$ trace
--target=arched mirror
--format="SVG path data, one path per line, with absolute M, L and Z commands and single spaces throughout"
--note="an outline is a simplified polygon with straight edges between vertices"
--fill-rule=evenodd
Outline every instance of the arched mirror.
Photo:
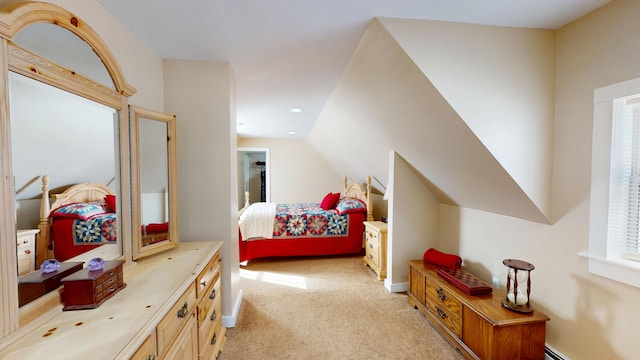
M 177 190 L 176 145 L 176 131 L 175 116 L 133 106 L 130 106 L 130 112 L 132 147 L 132 161 L 139 166 L 132 166 L 132 177 L 133 191 L 132 206 L 138 211 L 133 211 L 133 258 L 137 259 L 178 246 Z
M 2 144 L 0 173 L 2 184 L 0 227 L 0 270 L 3 280 L 0 285 L 0 306 L 4 311 L 1 336 L 7 335 L 23 324 L 44 313 L 60 299 L 56 291 L 50 292 L 25 304 L 19 304 L 19 282 L 32 273 L 38 273 L 40 262 L 57 256 L 61 262 L 83 262 L 94 257 L 131 259 L 131 179 L 127 103 L 127 98 L 136 92 L 126 82 L 110 51 L 90 27 L 72 14 L 54 4 L 24 2 L 11 5 L 0 13 L 0 50 L 5 56 L 0 58 L 0 97 L 5 98 L 0 104 L 0 140 Z M 70 228 L 76 229 L 76 221 L 96 219 L 102 212 L 113 215 L 77 231 L 69 230 L 70 239 L 54 231 L 53 220 L 56 216 L 71 222 Z M 33 248 L 23 254 L 17 241 L 33 235 Z M 21 255 L 28 254 L 32 261 L 27 267 L 19 260 Z M 109 205 L 107 199 L 116 199 L 116 205 Z

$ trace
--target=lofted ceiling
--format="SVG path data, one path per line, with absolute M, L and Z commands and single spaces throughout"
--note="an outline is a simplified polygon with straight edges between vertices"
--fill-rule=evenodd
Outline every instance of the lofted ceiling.
M 230 63 L 236 79 L 237 93 L 237 131 L 239 136 L 270 138 L 306 138 L 329 98 L 364 32 L 374 17 L 438 20 L 504 26 L 556 29 L 611 1 L 609 0 L 391 0 L 205 0 L 185 2 L 170 0 L 97 0 L 161 58 L 170 59 L 201 60 Z M 300 108 L 303 112 L 292 112 L 291 108 Z

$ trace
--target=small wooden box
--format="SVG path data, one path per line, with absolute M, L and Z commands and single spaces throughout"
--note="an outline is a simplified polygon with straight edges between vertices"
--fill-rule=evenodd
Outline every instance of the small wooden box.
M 19 306 L 22 306 L 36 299 L 49 292 L 57 289 L 60 285 L 62 279 L 77 271 L 81 270 L 83 266 L 83 262 L 61 262 L 58 271 L 46 274 L 41 272 L 41 270 L 34 271 L 18 278 Z
M 123 276 L 123 260 L 116 260 L 114 261 L 105 261 L 103 269 L 92 271 L 86 268 L 62 279 L 64 287 L 63 298 L 64 305 L 63 310 L 69 310 L 92 309 L 97 307 L 123 289 L 126 285 Z

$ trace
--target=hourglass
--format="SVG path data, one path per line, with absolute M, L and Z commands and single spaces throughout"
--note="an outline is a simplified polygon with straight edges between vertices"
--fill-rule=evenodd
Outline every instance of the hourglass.
M 512 259 L 503 259 L 503 264 L 508 267 L 507 282 L 507 292 L 506 296 L 502 301 L 503 306 L 511 310 L 522 313 L 529 313 L 533 312 L 533 308 L 530 305 L 530 295 L 531 283 L 530 272 L 535 269 L 534 265 L 525 261 Z

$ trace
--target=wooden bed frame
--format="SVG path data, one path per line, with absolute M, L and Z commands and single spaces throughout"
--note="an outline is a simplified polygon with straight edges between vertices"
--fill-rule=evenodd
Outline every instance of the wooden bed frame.
M 62 193 L 56 194 L 50 194 L 50 179 L 48 175 L 42 176 L 42 195 L 40 209 L 40 221 L 38 226 L 39 232 L 36 237 L 36 268 L 39 268 L 41 263 L 45 260 L 53 257 L 53 250 L 51 244 L 51 220 L 49 216 L 52 210 L 64 205 L 80 202 L 100 201 L 108 194 L 114 194 L 113 190 L 106 186 L 96 182 L 80 183 L 66 188 Z
M 364 244 L 364 221 L 373 221 L 373 212 L 371 194 L 371 177 L 367 177 L 366 186 L 353 182 L 349 182 L 346 176 L 344 182 L 344 189 L 342 195 L 358 199 L 364 202 L 367 207 L 367 213 L 353 213 L 348 215 L 355 223 L 349 229 L 348 237 L 325 237 L 321 240 L 311 237 L 303 237 L 292 239 L 256 239 L 244 241 L 239 230 L 239 250 L 241 263 L 255 259 L 271 257 L 285 257 L 337 255 L 350 254 L 361 252 Z M 242 214 L 249 205 L 247 193 L 244 206 L 238 214 Z

